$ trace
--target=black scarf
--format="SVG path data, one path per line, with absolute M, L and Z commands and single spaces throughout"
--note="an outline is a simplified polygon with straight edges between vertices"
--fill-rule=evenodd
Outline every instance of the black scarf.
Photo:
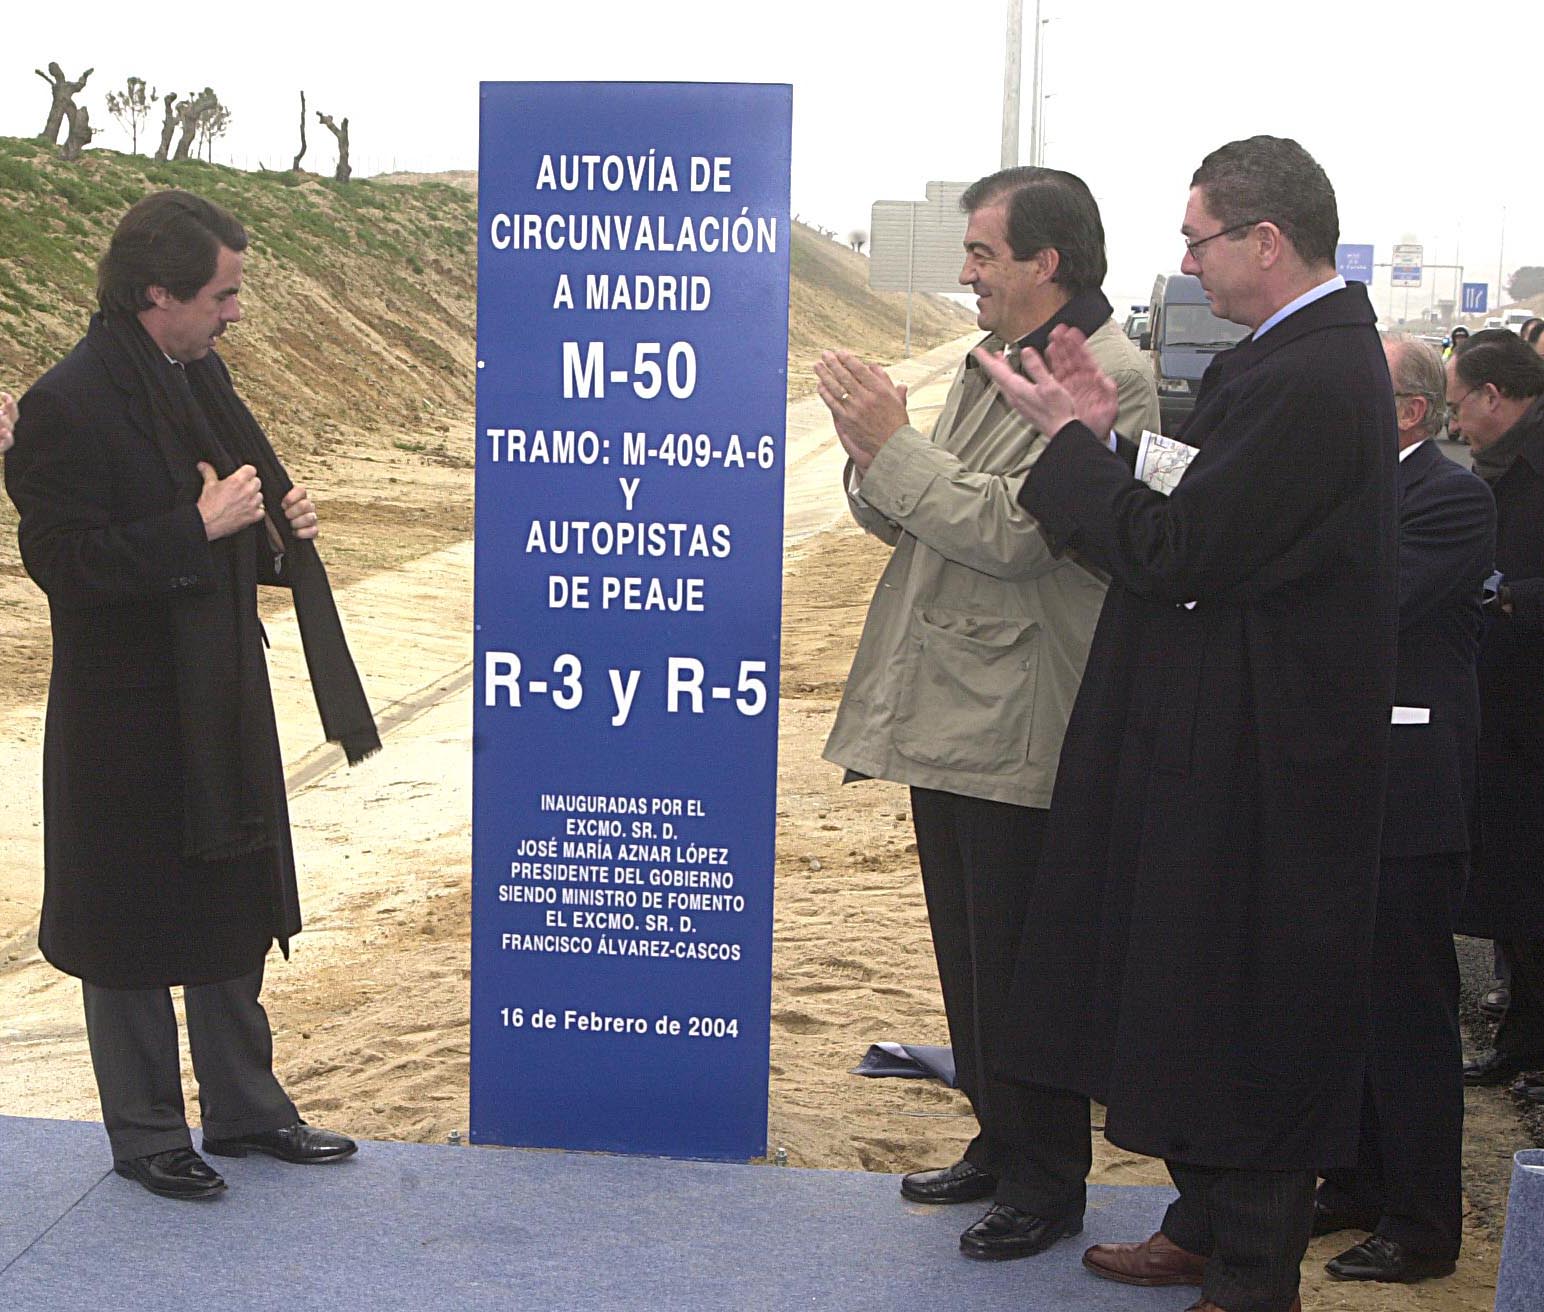
M 245 463 L 254 466 L 261 482 L 266 521 L 209 544 L 214 562 L 214 590 L 170 602 L 184 782 L 184 854 L 199 861 L 223 860 L 270 846 L 278 839 L 283 783 L 256 601 L 258 551 L 268 550 L 267 531 L 275 531 L 283 547 L 280 565 L 290 583 L 310 679 L 327 739 L 341 744 L 350 766 L 379 750 L 380 740 L 338 617 L 325 570 L 312 541 L 293 537 L 281 503 L 293 485 L 259 424 L 235 392 L 223 362 L 213 352 L 183 367 L 170 363 L 134 316 L 98 316 L 89 332 L 107 334 L 132 363 L 151 407 L 153 433 L 180 495 L 195 501 L 202 487 L 196 464 L 205 460 L 223 480 Z
M 1512 466 L 1528 440 L 1544 422 L 1544 398 L 1540 398 L 1520 417 L 1518 421 L 1492 444 L 1484 449 L 1474 448 L 1472 455 L 1473 471 L 1490 484 L 1498 482 Z
M 1085 338 L 1092 336 L 1113 314 L 1112 306 L 1098 287 L 1077 292 L 1049 319 L 1011 345 L 1008 349 L 1015 357 L 1026 347 L 1031 347 L 1043 356 L 1048 346 L 1052 329 L 1063 323 L 1079 330 Z
M 1085 337 L 1090 337 L 1111 317 L 1112 307 L 1099 288 L 1091 288 L 1075 294 L 1048 319 L 1027 334 L 1013 342 L 1005 342 L 1002 351 L 1003 359 L 1017 371 L 1024 372 L 1021 360 L 1023 350 L 1030 346 L 1043 356 L 1053 328 L 1060 324 L 1066 324 L 1081 331 Z M 961 408 L 976 404 L 989 388 L 989 378 L 971 350 L 966 356 L 964 377 L 961 384 Z M 980 346 L 990 351 L 997 335 L 994 331 L 981 341 Z M 1006 406 L 1006 401 L 999 395 L 995 404 Z
M 1016 341 L 1005 343 L 1003 355 L 1014 368 L 1023 371 L 1019 362 L 1022 351 L 1027 347 L 1033 348 L 1043 357 L 1048 345 L 1052 329 L 1062 324 L 1077 328 L 1085 338 L 1090 337 L 1111 318 L 1114 309 L 1098 287 L 1077 292 L 1047 320 Z M 972 351 L 966 358 L 967 378 L 972 370 L 981 370 Z M 986 347 L 994 335 L 985 338 L 981 344 Z

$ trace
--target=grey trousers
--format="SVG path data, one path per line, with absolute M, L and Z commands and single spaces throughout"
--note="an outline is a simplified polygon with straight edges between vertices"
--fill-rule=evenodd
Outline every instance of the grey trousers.
M 113 989 L 82 982 L 87 1034 L 105 1124 L 115 1160 L 122 1161 L 191 1145 L 182 1093 L 176 1020 L 169 988 Z M 267 1016 L 258 999 L 264 973 L 261 967 L 247 975 L 220 983 L 190 986 L 183 990 L 190 1052 L 198 1087 L 203 1132 L 206 1138 L 230 1138 L 286 1127 L 298 1120 L 298 1113 L 272 1072 L 272 1039 Z

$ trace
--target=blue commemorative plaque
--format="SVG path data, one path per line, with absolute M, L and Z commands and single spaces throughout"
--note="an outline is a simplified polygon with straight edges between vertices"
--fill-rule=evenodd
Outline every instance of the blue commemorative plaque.
M 493 83 L 482 85 L 479 221 L 471 1073 L 471 1137 L 478 1142 L 743 1160 L 766 1150 L 786 380 L 791 87 L 758 85 Z

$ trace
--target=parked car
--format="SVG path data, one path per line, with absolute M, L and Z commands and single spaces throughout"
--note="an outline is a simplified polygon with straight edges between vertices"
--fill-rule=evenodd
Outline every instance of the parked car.
M 1232 347 L 1249 334 L 1249 328 L 1226 321 L 1213 314 L 1197 277 L 1178 273 L 1158 275 L 1149 304 L 1150 327 L 1138 344 L 1150 353 L 1158 393 L 1162 431 L 1172 437 L 1193 410 L 1196 390 L 1208 364 L 1215 355 Z

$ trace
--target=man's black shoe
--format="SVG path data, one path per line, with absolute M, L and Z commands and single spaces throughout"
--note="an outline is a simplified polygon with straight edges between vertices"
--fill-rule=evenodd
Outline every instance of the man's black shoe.
M 904 1175 L 899 1189 L 904 1199 L 914 1202 L 928 1204 L 951 1204 L 977 1201 L 991 1195 L 995 1190 L 998 1182 L 996 1176 L 963 1159 L 948 1167 L 914 1172 Z
M 1456 1261 L 1422 1255 L 1385 1236 L 1374 1234 L 1361 1243 L 1349 1249 L 1327 1263 L 1325 1269 L 1333 1279 L 1346 1281 L 1413 1282 L 1428 1278 L 1446 1276 L 1455 1271 Z
M 960 1236 L 960 1250 L 966 1256 L 980 1260 L 1008 1260 L 1039 1254 L 1061 1238 L 1079 1234 L 1084 1226 L 1081 1212 L 1053 1218 L 1042 1217 L 999 1202 Z
M 1463 1070 L 1463 1081 L 1467 1086 L 1491 1087 L 1507 1083 L 1526 1071 L 1534 1069 L 1544 1064 L 1544 1057 L 1524 1057 L 1492 1049 L 1476 1060 L 1465 1063 Z
M 1317 1237 L 1347 1229 L 1372 1232 L 1380 1219 L 1379 1215 L 1348 1209 L 1341 1210 L 1329 1207 L 1316 1200 L 1314 1210 L 1311 1235 Z
M 122 1177 L 135 1181 L 154 1194 L 172 1199 L 185 1200 L 211 1198 L 224 1191 L 227 1183 L 191 1147 L 181 1147 L 137 1158 L 114 1162 L 114 1171 Z
M 353 1155 L 357 1150 L 357 1143 L 346 1136 L 298 1121 L 289 1127 L 227 1139 L 203 1139 L 204 1152 L 219 1156 L 244 1157 L 250 1152 L 260 1152 L 290 1163 L 313 1164 L 340 1160 Z

